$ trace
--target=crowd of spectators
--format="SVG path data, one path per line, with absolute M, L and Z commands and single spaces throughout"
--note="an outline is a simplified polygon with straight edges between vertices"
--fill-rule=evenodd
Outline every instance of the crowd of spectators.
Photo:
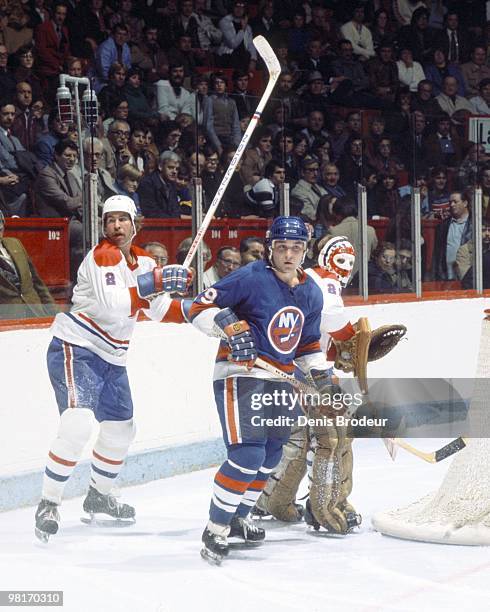
M 192 178 L 202 178 L 205 211 L 209 206 L 256 107 L 267 74 L 252 38 L 261 33 L 272 45 L 283 69 L 261 122 L 233 176 L 217 212 L 217 217 L 270 218 L 279 212 L 279 186 L 286 180 L 290 185 L 291 210 L 312 224 L 317 241 L 357 220 L 357 183 L 367 187 L 369 218 L 390 218 L 390 242 L 373 243 L 370 272 L 385 289 L 389 272 L 382 267 L 412 241 L 406 196 L 409 185 L 420 186 L 423 218 L 439 220 L 431 279 L 439 280 L 461 279 L 453 250 L 471 239 L 471 188 L 482 185 L 484 219 L 490 220 L 490 159 L 485 144 L 470 143 L 467 121 L 471 114 L 490 114 L 490 31 L 485 2 L 478 0 L 262 0 L 258 3 L 218 0 L 0 0 L 0 209 L 5 216 L 69 217 L 73 276 L 82 255 L 82 178 L 79 159 L 82 154 L 86 170 L 97 173 L 99 203 L 115 192 L 132 196 L 141 215 L 151 218 L 190 218 L 193 203 Z M 99 100 L 99 121 L 94 134 L 84 126 L 83 150 L 79 152 L 76 126 L 60 122 L 56 106 L 56 91 L 61 73 L 90 78 Z M 239 252 L 220 249 L 209 277 L 238 263 Z M 468 219 L 461 220 L 453 194 L 468 202 Z M 395 280 L 398 290 L 411 290 L 407 270 Z M 452 231 L 455 224 L 464 225 L 464 231 Z

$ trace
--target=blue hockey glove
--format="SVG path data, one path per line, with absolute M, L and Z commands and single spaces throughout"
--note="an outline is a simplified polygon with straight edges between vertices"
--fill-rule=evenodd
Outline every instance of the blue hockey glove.
M 137 276 L 138 290 L 139 297 L 147 298 L 165 292 L 174 293 L 172 292 L 185 293 L 192 279 L 192 275 L 188 269 L 180 265 L 170 265 L 162 267 L 156 267 L 150 272 Z
M 225 308 L 218 313 L 214 319 L 215 324 L 224 332 L 231 350 L 231 354 L 229 355 L 228 359 L 246 366 L 251 369 L 258 356 L 253 336 L 247 322 L 239 319 L 230 308 Z

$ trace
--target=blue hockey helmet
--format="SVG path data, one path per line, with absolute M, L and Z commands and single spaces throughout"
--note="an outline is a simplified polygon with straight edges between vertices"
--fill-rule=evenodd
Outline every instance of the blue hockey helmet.
M 275 240 L 302 240 L 306 242 L 310 239 L 310 235 L 306 225 L 301 218 L 293 216 L 280 216 L 275 218 L 271 226 L 266 235 L 266 243 L 270 248 Z

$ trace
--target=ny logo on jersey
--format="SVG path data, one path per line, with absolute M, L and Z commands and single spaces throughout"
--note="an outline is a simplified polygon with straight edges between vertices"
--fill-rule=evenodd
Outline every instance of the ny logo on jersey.
M 107 272 L 105 275 L 106 285 L 114 285 L 116 284 L 115 275 L 113 272 Z
M 304 316 L 301 310 L 293 306 L 287 306 L 275 313 L 270 322 L 268 328 L 268 338 L 275 350 L 282 354 L 287 354 L 293 351 L 297 346 L 299 342 L 304 321 Z

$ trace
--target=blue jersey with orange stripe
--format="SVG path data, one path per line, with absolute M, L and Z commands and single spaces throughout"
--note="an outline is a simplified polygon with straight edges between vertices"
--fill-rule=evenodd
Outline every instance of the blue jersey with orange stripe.
M 257 261 L 249 264 L 223 278 L 196 298 L 190 310 L 190 319 L 198 327 L 199 316 L 210 309 L 230 307 L 240 319 L 246 320 L 249 324 L 260 356 L 285 371 L 290 372 L 294 370 L 293 359 L 321 353 L 320 344 L 320 325 L 323 302 L 322 293 L 317 284 L 301 270 L 298 285 L 292 287 L 280 280 L 269 265 L 262 261 Z M 215 379 L 234 374 L 233 368 L 245 374 L 245 368 L 230 363 Z M 217 362 L 226 362 L 229 351 L 227 343 L 222 341 L 217 357 Z

